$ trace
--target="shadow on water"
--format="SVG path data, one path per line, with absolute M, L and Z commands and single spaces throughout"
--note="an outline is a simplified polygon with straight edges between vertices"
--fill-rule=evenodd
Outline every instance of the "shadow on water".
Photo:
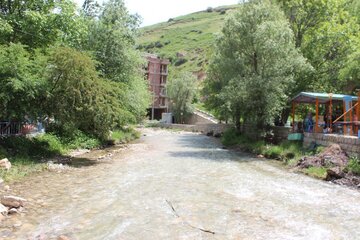
M 190 134 L 188 135 L 181 135 L 177 140 L 177 144 L 178 142 L 179 146 L 189 148 L 195 148 L 199 149 L 200 148 L 209 149 L 218 148 L 222 148 L 222 145 L 220 139 L 203 135 L 196 135 Z M 206 141 L 199 141 L 199 137 L 200 138 L 206 139 Z
M 187 150 L 172 151 L 168 152 L 169 155 L 176 158 L 189 158 L 221 162 L 226 161 L 233 161 L 241 163 L 252 162 L 256 161 L 261 162 L 272 161 L 264 158 L 256 158 L 253 154 L 229 149 L 224 149 L 221 143 L 220 139 L 203 135 L 195 135 L 189 134 L 180 136 L 177 140 L 177 144 L 182 148 L 193 149 L 198 149 L 197 151 L 195 150 L 185 151 Z M 199 141 L 199 137 L 206 139 L 206 141 Z
M 80 168 L 94 166 L 104 162 L 100 162 L 92 159 L 87 158 L 75 157 L 73 159 L 72 157 L 70 164 L 69 162 L 69 166 L 76 168 Z
M 273 161 L 268 159 L 262 158 L 257 158 L 250 154 L 239 152 L 225 150 L 219 149 L 221 150 L 215 149 L 214 150 L 204 151 L 205 150 L 193 151 L 174 151 L 166 152 L 172 157 L 181 159 L 182 158 L 189 158 L 193 159 L 206 160 L 220 162 L 229 161 L 233 161 L 241 163 L 258 161 L 259 162 Z M 226 153 L 223 152 L 226 151 Z

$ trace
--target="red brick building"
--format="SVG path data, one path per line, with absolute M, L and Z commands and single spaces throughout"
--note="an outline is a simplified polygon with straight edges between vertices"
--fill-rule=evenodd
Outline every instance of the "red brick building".
M 168 65 L 171 63 L 166 59 L 162 59 L 155 55 L 151 54 L 146 54 L 145 56 L 148 62 L 145 68 L 145 75 L 149 82 L 149 87 L 152 94 L 152 102 L 150 107 L 148 110 L 148 114 L 151 119 L 155 119 L 160 120 L 163 112 L 168 112 L 168 100 L 166 92 L 166 85 L 168 78 Z

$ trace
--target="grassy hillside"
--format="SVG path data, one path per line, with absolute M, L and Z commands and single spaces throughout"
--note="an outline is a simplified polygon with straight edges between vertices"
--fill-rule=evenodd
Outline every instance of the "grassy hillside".
M 170 70 L 171 76 L 175 76 L 178 72 L 183 70 L 193 72 L 197 74 L 199 79 L 203 79 L 209 57 L 211 56 L 212 47 L 216 37 L 216 34 L 220 32 L 225 19 L 228 14 L 236 9 L 237 5 L 232 5 L 210 9 L 171 19 L 167 22 L 145 27 L 141 29 L 138 46 L 141 51 L 153 53 L 157 54 L 162 57 L 169 58 L 172 63 Z

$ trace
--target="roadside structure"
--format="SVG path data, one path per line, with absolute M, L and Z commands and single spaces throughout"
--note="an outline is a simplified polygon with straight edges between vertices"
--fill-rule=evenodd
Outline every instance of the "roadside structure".
M 295 109 L 298 104 L 308 104 L 315 105 L 315 121 L 313 130 L 310 132 L 319 133 L 324 133 L 324 128 L 326 133 L 336 133 L 344 135 L 358 135 L 360 112 L 360 91 L 358 96 L 354 96 L 341 94 L 323 93 L 302 92 L 292 99 L 292 113 L 293 131 L 295 131 Z M 324 106 L 323 116 L 320 111 L 320 106 Z
M 325 93 L 316 93 L 302 92 L 292 99 L 292 126 L 293 130 L 288 137 L 289 140 L 299 140 L 303 139 L 303 145 L 306 147 L 310 147 L 314 145 L 319 145 L 328 146 L 332 144 L 337 144 L 350 155 L 360 157 L 360 92 L 355 96 L 339 94 Z M 315 119 L 313 128 L 309 131 L 303 128 L 296 126 L 301 126 L 303 122 L 296 123 L 295 118 L 295 109 L 298 104 L 308 104 L 315 105 Z
M 149 90 L 151 91 L 152 97 L 151 105 L 148 110 L 148 114 L 151 120 L 160 120 L 163 113 L 168 113 L 169 109 L 168 99 L 166 91 L 166 85 L 168 78 L 168 66 L 171 62 L 167 59 L 162 59 L 154 54 L 144 54 L 147 61 L 147 64 L 145 68 L 145 76 L 149 83 Z

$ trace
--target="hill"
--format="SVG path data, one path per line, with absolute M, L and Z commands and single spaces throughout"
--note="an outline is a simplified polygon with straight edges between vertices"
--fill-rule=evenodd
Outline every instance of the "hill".
M 225 19 L 228 14 L 236 9 L 238 5 L 215 7 L 214 9 L 210 8 L 206 10 L 171 19 L 166 22 L 145 27 L 140 30 L 140 35 L 138 41 L 138 49 L 145 52 L 154 53 L 162 57 L 168 58 L 171 62 L 170 72 L 171 76 L 175 76 L 178 72 L 183 70 L 195 73 L 199 79 L 204 79 L 205 72 L 209 57 L 211 56 L 213 44 L 216 38 L 216 34 L 220 32 Z

